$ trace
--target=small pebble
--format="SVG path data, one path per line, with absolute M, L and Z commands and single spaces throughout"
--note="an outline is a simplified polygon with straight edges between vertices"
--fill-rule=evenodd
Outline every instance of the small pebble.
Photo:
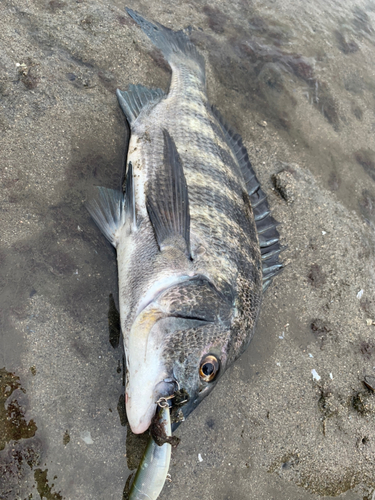
M 198 457 L 199 462 L 202 462 L 203 460 L 203 459 L 200 453 L 199 452 Z
M 313 380 L 315 380 L 319 381 L 321 378 L 318 374 L 315 369 L 312 369 L 311 371 L 313 378 Z
M 375 392 L 375 377 L 373 376 L 366 375 L 364 378 L 364 383 L 368 389 L 369 389 Z
M 295 180 L 291 172 L 287 170 L 284 170 L 272 176 L 272 181 L 274 185 L 275 189 L 280 195 L 288 204 L 293 204 L 295 197 Z
M 257 124 L 262 127 L 264 128 L 267 127 L 267 122 L 263 120 L 263 121 L 258 122 Z
M 86 444 L 90 445 L 94 442 L 91 436 L 91 435 L 90 431 L 84 431 L 80 433 L 81 440 L 82 439 Z

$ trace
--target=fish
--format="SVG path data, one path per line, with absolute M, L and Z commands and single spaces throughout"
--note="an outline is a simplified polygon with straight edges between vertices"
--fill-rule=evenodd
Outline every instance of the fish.
M 137 84 L 116 92 L 119 104 L 130 127 L 130 137 L 125 168 L 125 180 L 121 191 L 98 186 L 96 196 L 86 205 L 95 222 L 117 251 L 120 317 L 126 363 L 125 397 L 127 417 L 132 433 L 139 434 L 148 430 L 160 403 L 168 400 L 173 432 L 213 390 L 226 371 L 247 348 L 253 336 L 264 293 L 283 266 L 279 258 L 282 248 L 276 220 L 272 217 L 267 198 L 259 183 L 241 136 L 229 126 L 216 107 L 210 104 L 206 91 L 205 60 L 185 31 L 174 31 L 156 22 L 148 21 L 132 9 L 126 10 L 156 48 L 160 50 L 172 70 L 169 92 Z

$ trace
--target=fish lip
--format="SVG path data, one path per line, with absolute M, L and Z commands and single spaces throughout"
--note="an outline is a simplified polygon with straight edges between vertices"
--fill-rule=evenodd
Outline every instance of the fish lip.
M 129 423 L 131 430 L 134 434 L 141 434 L 148 430 L 155 415 L 157 408 L 157 404 L 155 403 L 150 403 L 150 404 L 140 420 L 135 425 L 134 422 L 129 421 Z M 129 410 L 127 408 L 126 411 L 127 415 L 131 414 L 132 413 L 127 411 Z

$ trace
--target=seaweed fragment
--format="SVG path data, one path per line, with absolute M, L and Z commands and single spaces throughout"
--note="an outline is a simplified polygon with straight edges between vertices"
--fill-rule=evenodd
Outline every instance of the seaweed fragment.
M 52 490 L 54 486 L 54 483 L 51 484 L 51 487 L 48 483 L 47 475 L 48 469 L 43 470 L 39 468 L 34 471 L 34 476 L 37 486 L 37 490 L 41 498 L 45 498 L 47 500 L 63 500 L 63 497 L 60 492 L 53 493 Z
M 0 370 L 0 451 L 4 449 L 7 443 L 12 440 L 16 441 L 33 437 L 35 435 L 37 428 L 35 421 L 31 419 L 27 422 L 25 416 L 26 409 L 22 403 L 13 397 L 11 400 L 10 398 L 17 389 L 23 390 L 18 376 L 13 373 L 7 371 L 2 367 Z

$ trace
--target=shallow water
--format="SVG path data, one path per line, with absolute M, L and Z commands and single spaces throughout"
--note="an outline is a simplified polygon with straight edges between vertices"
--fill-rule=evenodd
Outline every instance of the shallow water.
M 127 428 L 123 396 L 123 355 L 111 294 L 117 303 L 116 255 L 90 220 L 83 204 L 95 185 L 120 187 L 127 131 L 113 92 L 134 82 L 167 89 L 170 75 L 163 61 L 124 13 L 122 2 L 4 1 L 1 6 L 0 106 L 1 177 L 0 212 L 0 499 L 121 499 L 130 473 L 137 467 L 146 438 L 133 436 Z M 277 214 L 284 214 L 270 176 L 294 164 L 311 171 L 324 195 L 355 213 L 372 235 L 375 219 L 375 3 L 371 1 L 241 1 L 229 3 L 217 1 L 206 6 L 199 2 L 149 5 L 138 1 L 129 6 L 172 28 L 190 27 L 192 39 L 206 56 L 209 98 L 243 137 L 250 156 Z M 269 446 L 263 429 L 276 407 L 274 386 L 288 409 L 295 404 L 285 379 L 301 376 L 290 368 L 281 384 L 269 367 L 288 362 L 288 350 L 281 351 L 279 335 L 291 340 L 304 353 L 312 349 L 315 332 L 298 314 L 307 307 L 288 279 L 299 283 L 303 267 L 289 266 L 267 295 L 253 345 L 227 374 L 214 393 L 177 432 L 182 441 L 171 462 L 172 483 L 166 487 L 160 498 L 279 499 L 321 499 L 342 493 L 342 499 L 370 499 L 375 491 L 374 448 L 367 452 L 368 476 L 349 471 L 342 481 L 325 469 L 322 473 L 327 484 L 318 485 L 316 468 L 302 475 L 304 451 L 270 436 L 276 450 Z M 327 303 L 328 289 L 319 289 L 319 280 L 329 281 L 317 255 L 317 265 L 307 277 Z M 281 230 L 285 243 L 290 245 L 286 260 L 293 262 L 300 252 Z M 306 429 L 306 448 L 325 446 Z M 365 288 L 364 307 L 368 316 L 373 313 L 372 297 Z M 290 433 L 298 432 L 298 416 L 284 424 Z M 362 243 L 363 261 L 373 259 L 373 253 Z M 371 341 L 363 364 L 373 365 Z M 301 231 L 301 236 L 312 245 L 317 237 Z M 258 399 L 261 413 L 252 412 L 250 402 Z M 307 188 L 296 196 L 316 200 Z M 342 459 L 341 455 L 328 457 L 333 466 Z M 294 221 L 292 209 L 283 227 Z M 340 243 L 329 243 L 328 253 Z M 333 317 L 340 323 L 341 309 Z M 305 405 L 313 396 L 306 391 Z M 262 455 L 262 438 L 268 451 Z M 324 316 L 321 309 L 312 318 Z

